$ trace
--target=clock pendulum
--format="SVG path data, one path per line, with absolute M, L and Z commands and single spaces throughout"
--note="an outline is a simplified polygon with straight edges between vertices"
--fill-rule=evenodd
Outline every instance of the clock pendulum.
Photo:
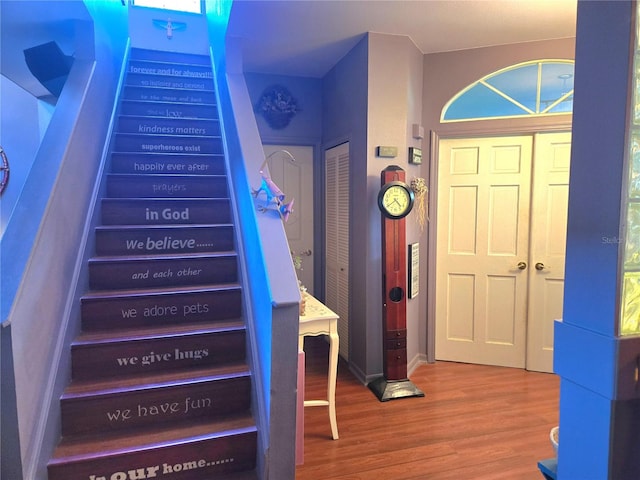
M 391 165 L 381 172 L 381 189 L 378 196 L 378 205 L 382 213 L 382 254 L 383 322 L 383 352 L 384 376 L 372 381 L 368 386 L 381 401 L 417 396 L 421 397 L 425 394 L 407 378 L 406 324 L 407 249 L 406 243 L 405 218 L 411 211 L 414 201 L 414 193 L 405 182 L 405 172 L 401 167 Z

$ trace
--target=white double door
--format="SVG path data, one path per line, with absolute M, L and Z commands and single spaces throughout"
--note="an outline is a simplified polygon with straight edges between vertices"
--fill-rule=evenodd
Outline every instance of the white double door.
M 562 318 L 564 268 L 571 138 L 569 133 L 552 133 L 523 136 L 441 140 L 439 145 L 436 288 L 436 359 L 512 367 L 551 372 L 553 368 L 553 322 Z

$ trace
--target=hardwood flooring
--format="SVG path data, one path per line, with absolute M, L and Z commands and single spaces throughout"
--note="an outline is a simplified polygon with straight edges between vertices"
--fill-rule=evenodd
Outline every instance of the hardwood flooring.
M 543 478 L 537 467 L 537 461 L 555 456 L 549 440 L 549 430 L 558 423 L 558 404 L 559 378 L 551 374 L 535 373 L 517 369 L 444 362 L 419 366 L 410 378 L 427 396 L 379 402 L 376 396 L 356 379 L 340 360 L 336 399 L 339 440 L 331 440 L 327 407 L 306 407 L 305 412 L 304 463 L 296 468 L 296 480 L 539 480 Z M 326 398 L 327 343 L 320 337 L 307 337 L 305 341 L 306 363 L 306 399 Z

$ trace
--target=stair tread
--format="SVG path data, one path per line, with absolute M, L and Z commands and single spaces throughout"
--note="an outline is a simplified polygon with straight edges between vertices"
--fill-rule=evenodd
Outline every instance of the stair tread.
M 140 137 L 162 137 L 170 139 L 173 138 L 191 138 L 203 141 L 210 139 L 222 139 L 221 135 L 194 135 L 172 134 L 141 133 L 117 132 L 116 133 L 117 136 Z
M 89 263 L 97 264 L 123 261 L 125 262 L 134 261 L 155 260 L 159 259 L 168 260 L 179 260 L 198 259 L 215 258 L 236 256 L 237 252 L 233 250 L 226 251 L 199 253 L 189 253 L 177 254 L 173 253 L 165 254 L 153 254 L 145 255 L 141 254 L 135 255 L 107 255 L 89 258 Z
M 105 344 L 129 341 L 149 340 L 167 338 L 176 336 L 197 335 L 202 334 L 235 331 L 240 331 L 245 329 L 245 323 L 240 319 L 234 319 L 225 321 L 186 323 L 134 328 L 118 329 L 102 331 L 82 332 L 72 343 L 73 347 L 92 346 L 98 344 Z
M 218 107 L 215 103 L 199 102 L 190 102 L 170 101 L 164 100 L 130 99 L 123 99 L 121 103 L 134 104 L 151 104 L 158 105 L 156 104 L 179 105 L 198 106 L 216 108 Z M 151 88 L 147 87 L 141 86 L 135 88 Z M 188 117 L 178 117 L 181 118 L 190 118 Z M 195 118 L 201 118 L 200 116 Z
M 89 396 L 114 394 L 143 389 L 166 387 L 174 385 L 176 386 L 228 377 L 246 376 L 251 374 L 247 364 L 242 361 L 219 366 L 194 367 L 184 371 L 172 370 L 165 372 L 151 373 L 133 377 L 110 377 L 93 380 L 77 380 L 70 383 L 61 397 L 61 401 L 75 399 L 81 399 Z
M 171 117 L 155 115 L 125 114 L 120 114 L 118 118 L 133 119 L 158 119 L 174 121 L 184 121 L 193 122 L 194 120 L 198 122 L 219 123 L 219 119 L 217 118 L 186 117 Z M 122 133 L 131 133 L 129 132 L 119 132 Z
M 149 78 L 153 78 L 153 81 L 157 83 L 162 82 L 168 82 L 182 80 L 184 85 L 184 81 L 197 82 L 203 82 L 202 84 L 198 85 L 194 88 L 192 86 L 155 85 L 152 83 L 147 86 L 154 88 L 166 88 L 179 91 L 192 92 L 215 91 L 209 86 L 204 85 L 207 83 L 213 85 L 213 77 L 208 77 L 186 76 L 168 74 L 150 73 L 134 72 L 128 71 L 125 80 L 125 85 L 130 86 L 138 86 L 135 81 L 141 78 L 145 81 Z
M 166 180 L 172 178 L 181 178 L 186 177 L 190 178 L 194 177 L 207 179 L 208 178 L 215 179 L 226 178 L 226 175 L 222 174 L 165 174 L 143 173 L 109 173 L 108 175 L 112 177 L 139 178 L 141 176 L 156 178 L 162 180 Z M 216 197 L 203 197 L 206 198 L 218 198 Z M 119 153 L 128 153 L 126 152 L 116 152 Z M 196 197 L 199 198 L 204 198 L 202 197 Z
M 138 47 L 131 47 L 130 52 L 130 59 L 135 60 L 147 60 L 150 58 L 144 56 L 152 56 L 156 55 L 164 59 L 169 60 L 176 58 L 190 58 L 194 60 L 198 60 L 197 65 L 205 64 L 210 65 L 211 60 L 209 55 L 201 53 L 182 52 L 178 52 L 161 50 Z
M 193 293 L 214 291 L 227 290 L 235 290 L 241 288 L 239 283 L 221 283 L 210 286 L 186 286 L 164 287 L 147 288 L 120 290 L 95 290 L 88 292 L 81 297 L 82 300 L 89 300 L 98 299 L 106 300 L 114 298 L 129 297 L 135 297 L 153 295 L 170 295 L 176 293 Z
M 214 480 L 258 480 L 258 477 L 255 471 L 251 471 L 239 472 L 238 473 L 221 476 L 220 477 L 216 476 Z M 206 480 L 211 480 L 210 478 Z
M 179 224 L 147 224 L 99 225 L 95 227 L 95 231 L 122 231 L 145 230 L 175 230 L 198 229 L 208 229 L 222 227 L 234 227 L 232 223 L 200 224 L 183 223 Z
M 186 203 L 190 202 L 207 201 L 228 201 L 230 197 L 103 197 L 101 202 L 106 203 L 138 202 L 142 204 L 146 202 L 158 201 L 159 202 L 182 202 Z M 131 176 L 140 175 L 138 174 L 131 174 Z
M 220 153 L 209 153 L 187 152 L 166 152 L 160 153 L 150 152 L 146 152 L 112 152 L 118 154 L 126 153 L 132 156 L 139 156 L 156 157 L 160 156 L 168 158 L 175 157 L 183 157 L 194 158 L 203 157 L 205 158 L 210 157 L 214 157 L 220 159 L 224 159 L 224 155 Z
M 130 197 L 118 197 L 112 196 L 114 197 L 103 197 L 101 202 L 112 202 L 116 203 L 127 202 L 137 202 L 141 204 L 154 201 L 161 202 L 185 202 L 185 203 L 193 201 L 228 201 L 231 199 L 227 196 L 211 197 L 154 197 L 149 196 L 149 197 L 136 196 Z M 130 176 L 135 176 L 139 174 L 133 174 Z
M 161 59 L 139 58 L 132 56 L 129 59 L 129 64 L 141 64 L 145 63 L 162 65 L 166 67 L 192 67 L 210 71 L 211 67 L 210 63 L 197 63 L 186 61 L 177 61 L 170 59 Z M 155 73 L 137 72 L 128 72 L 131 73 L 141 73 L 153 75 L 157 75 Z M 193 58 L 202 60 L 207 57 L 194 56 Z M 196 78 L 210 78 L 208 77 L 193 77 Z M 184 58 L 188 58 L 187 53 Z
M 156 447 L 165 446 L 197 440 L 219 437 L 238 432 L 253 432 L 257 431 L 254 420 L 249 413 L 229 414 L 223 419 L 198 419 L 167 428 L 165 424 L 128 431 L 124 430 L 119 432 L 82 435 L 64 437 L 56 449 L 49 465 L 65 464 L 81 456 L 83 459 L 110 456 L 135 451 L 146 450 Z

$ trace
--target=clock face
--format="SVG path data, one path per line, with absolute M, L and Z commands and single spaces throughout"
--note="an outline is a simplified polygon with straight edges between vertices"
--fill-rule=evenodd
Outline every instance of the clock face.
M 378 201 L 379 206 L 383 214 L 390 218 L 399 219 L 407 215 L 411 210 L 414 200 L 414 196 L 412 191 L 404 182 L 389 182 L 383 186 L 379 194 Z

